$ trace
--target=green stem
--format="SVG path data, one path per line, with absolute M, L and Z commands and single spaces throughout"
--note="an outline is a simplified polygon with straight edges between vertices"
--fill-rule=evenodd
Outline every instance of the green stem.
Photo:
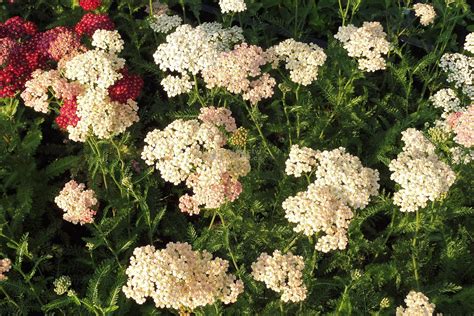
M 210 230 L 212 227 L 217 214 L 217 211 L 215 212 L 214 213 L 209 226 L 208 229 Z
M 123 266 L 121 264 L 117 254 L 113 248 L 111 246 L 108 240 L 103 233 L 100 228 L 96 223 L 93 223 L 93 225 L 99 233 L 101 237 L 105 243 L 107 247 L 113 255 L 119 266 L 121 270 L 123 270 Z
M 286 253 L 294 244 L 297 240 L 299 236 L 297 235 L 296 235 L 287 246 L 287 247 L 284 248 L 283 253 Z
M 7 299 L 9 303 L 13 304 L 19 311 L 20 309 L 20 308 L 12 298 L 11 300 L 11 298 L 6 291 L 1 285 L 0 288 L 0 289 Z
M 420 225 L 420 219 L 419 212 L 420 211 L 416 210 L 416 225 L 415 236 L 413 237 L 412 244 L 412 253 L 411 258 L 412 256 L 412 262 L 417 289 L 419 289 L 420 288 L 419 283 L 419 279 L 417 263 L 415 254 L 417 241 L 417 237 Z
M 299 141 L 300 135 L 300 117 L 298 109 L 297 108 L 296 115 L 297 122 L 296 131 L 296 136 Z M 296 105 L 299 106 L 299 94 L 300 86 L 299 83 L 295 91 Z
M 247 102 L 243 102 L 243 103 L 253 122 L 262 140 L 264 146 L 273 160 L 277 160 L 276 159 L 270 148 L 264 135 L 258 123 L 258 122 L 253 113 L 253 109 L 257 108 L 256 107 L 251 110 L 246 103 Z
M 206 105 L 204 101 L 200 95 L 199 92 L 198 85 L 198 81 L 196 75 L 193 75 L 194 83 L 194 89 L 197 97 L 201 105 L 201 106 L 205 107 Z

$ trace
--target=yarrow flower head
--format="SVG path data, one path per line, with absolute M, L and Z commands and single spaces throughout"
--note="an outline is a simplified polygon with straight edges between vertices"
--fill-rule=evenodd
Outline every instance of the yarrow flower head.
M 162 79 L 161 84 L 164 90 L 170 98 L 181 94 L 188 93 L 192 88 L 192 83 L 190 78 L 188 74 L 184 74 L 180 76 L 169 75 Z
M 145 139 L 146 145 L 142 153 L 142 157 L 148 165 L 154 165 L 160 172 L 163 179 L 177 185 L 184 181 L 189 189 L 193 190 L 193 196 L 186 194 L 180 198 L 180 209 L 191 214 L 198 214 L 200 205 L 209 208 L 217 208 L 227 201 L 234 201 L 241 193 L 242 188 L 238 178 L 247 174 L 250 170 L 249 157 L 245 154 L 237 152 L 224 148 L 228 137 L 226 133 L 234 132 L 236 128 L 235 121 L 231 116 L 231 112 L 225 109 L 211 107 L 202 109 L 198 120 L 176 120 L 170 124 L 163 130 L 155 130 L 148 133 Z
M 307 289 L 303 282 L 304 259 L 300 256 L 296 256 L 291 253 L 283 254 L 278 250 L 274 250 L 272 257 L 266 253 L 262 253 L 259 257 L 256 262 L 252 263 L 252 275 L 255 280 L 264 282 L 267 287 L 281 294 L 281 300 L 285 302 L 299 302 L 305 300 L 307 293 Z
M 268 62 L 262 48 L 255 45 L 249 45 L 244 43 L 235 46 L 233 50 L 228 52 L 221 52 L 213 64 L 203 70 L 202 75 L 207 88 L 222 87 L 234 94 L 242 94 L 245 101 L 249 99 L 252 104 L 255 104 L 262 99 L 273 96 L 273 88 L 276 83 L 275 79 L 266 74 L 262 74 L 261 67 Z
M 59 195 L 55 198 L 55 202 L 65 213 L 63 216 L 64 220 L 71 222 L 74 224 L 82 224 L 93 223 L 96 212 L 93 208 L 98 203 L 94 190 L 85 190 L 86 187 L 84 183 L 78 184 L 76 181 L 72 180 L 65 184 L 64 188 L 60 191 Z
M 81 19 L 75 26 L 75 32 L 80 36 L 84 35 L 91 36 L 95 33 L 95 31 L 100 29 L 107 30 L 111 31 L 115 29 L 115 25 L 107 14 L 100 14 L 86 13 Z
M 382 25 L 378 22 L 364 22 L 362 27 L 358 28 L 351 24 L 347 26 L 340 26 L 338 32 L 334 37 L 342 43 L 344 48 L 346 49 L 350 57 L 355 57 L 358 61 L 359 69 L 363 71 L 372 72 L 378 70 L 385 69 L 386 65 L 383 55 L 385 55 L 389 52 L 390 44 L 386 39 L 386 34 L 383 30 Z
M 163 33 L 167 34 L 168 33 L 182 24 L 182 19 L 180 16 L 176 15 L 169 15 L 164 13 L 162 14 L 158 14 L 160 15 L 155 14 L 150 18 L 149 23 L 152 30 L 158 33 Z
M 457 97 L 456 93 L 453 89 L 448 88 L 442 89 L 435 93 L 434 95 L 430 97 L 430 100 L 435 107 L 443 110 L 442 118 L 446 118 L 452 112 L 457 112 L 462 110 L 461 102 L 459 98 Z
M 5 258 L 0 260 L 0 281 L 4 281 L 8 279 L 8 278 L 4 273 L 8 272 L 11 268 L 11 260 L 7 258 Z
M 405 299 L 405 303 L 407 307 L 405 308 L 401 306 L 397 307 L 396 312 L 396 316 L 428 316 L 433 315 L 436 306 L 434 304 L 430 303 L 428 298 L 423 293 L 414 291 L 410 291 Z
M 464 45 L 464 50 L 465 50 L 473 54 L 474 54 L 474 32 L 470 32 L 466 37 Z
M 440 66 L 443 71 L 447 73 L 447 81 L 450 83 L 454 83 L 455 88 L 461 88 L 463 93 L 467 95 L 471 100 L 474 99 L 474 87 L 473 83 L 474 77 L 474 57 L 467 56 L 462 54 L 456 53 L 452 54 L 448 53 L 442 56 L 440 62 Z
M 288 39 L 271 48 L 266 53 L 268 54 L 274 68 L 278 65 L 280 61 L 284 61 L 286 69 L 290 70 L 290 77 L 293 82 L 306 86 L 310 84 L 317 79 L 319 67 L 323 65 L 326 60 L 327 56 L 318 45 L 311 43 L 307 44 L 307 43 L 298 42 L 293 39 Z
M 219 23 L 214 22 L 212 23 L 204 23 L 194 28 L 192 26 L 185 24 L 177 27 L 175 31 L 167 36 L 165 43 L 159 45 L 154 55 L 155 63 L 164 71 L 175 71 L 183 74 L 190 73 L 195 75 L 212 64 L 220 52 L 228 50 L 235 44 L 243 40 L 242 29 L 236 26 L 226 29 Z
M 304 172 L 314 171 L 316 180 L 308 186 L 307 190 L 288 198 L 283 202 L 282 206 L 285 211 L 285 216 L 289 222 L 297 224 L 294 230 L 305 234 L 309 236 L 321 232 L 326 234 L 318 239 L 316 249 L 325 252 L 338 249 L 345 249 L 348 243 L 347 230 L 353 215 L 351 208 L 357 209 L 365 207 L 369 202 L 370 196 L 377 194 L 379 186 L 378 181 L 379 177 L 378 171 L 363 167 L 359 159 L 347 153 L 343 147 L 330 151 L 316 151 L 309 148 L 294 145 L 291 149 L 289 158 L 286 163 L 286 172 L 291 175 L 300 176 Z
M 65 276 L 63 275 L 56 279 L 55 279 L 53 283 L 54 287 L 54 292 L 58 295 L 62 295 L 68 292 L 71 285 L 71 279 L 69 276 Z
M 244 0 L 219 0 L 219 5 L 222 13 L 227 13 L 232 12 L 236 13 L 245 11 L 247 8 L 246 4 Z
M 139 304 L 143 304 L 148 297 L 152 298 L 157 308 L 172 308 L 178 310 L 182 308 L 193 310 L 198 307 L 213 304 L 218 301 L 228 304 L 236 301 L 239 294 L 243 292 L 243 282 L 239 280 L 232 274 L 227 273 L 228 267 L 228 261 L 218 258 L 213 259 L 211 254 L 206 251 L 193 251 L 189 243 L 177 243 L 169 242 L 165 249 L 157 250 L 152 246 L 147 246 L 135 248 L 126 272 L 128 279 L 127 283 L 122 289 L 126 297 L 134 299 Z
M 420 18 L 420 24 L 424 26 L 426 26 L 433 23 L 435 18 L 436 18 L 436 12 L 431 4 L 417 3 L 413 5 L 413 9 L 415 10 L 415 15 Z
M 428 201 L 434 201 L 447 193 L 450 187 L 455 181 L 455 174 L 447 164 L 439 160 L 435 152 L 435 146 L 418 130 L 411 128 L 402 132 L 402 140 L 405 144 L 401 153 L 393 160 L 389 163 L 389 168 L 392 173 L 391 178 L 401 186 L 401 189 L 394 194 L 394 204 L 400 206 L 401 212 L 413 212 L 420 208 L 426 207 Z
M 453 130 L 455 134 L 454 140 L 459 144 L 467 148 L 474 146 L 474 104 L 472 104 L 466 110 L 460 113 L 456 120 L 453 124 Z

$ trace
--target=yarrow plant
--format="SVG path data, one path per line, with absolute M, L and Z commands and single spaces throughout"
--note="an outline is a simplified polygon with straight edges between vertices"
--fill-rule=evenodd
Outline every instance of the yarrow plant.
M 258 258 L 256 262 L 252 263 L 252 276 L 255 280 L 264 282 L 267 287 L 281 294 L 281 300 L 285 302 L 296 302 L 305 301 L 307 294 L 307 289 L 303 282 L 303 276 L 304 262 L 302 256 L 296 256 L 291 253 L 283 254 L 279 250 L 275 250 L 271 256 L 266 253 L 262 253 Z
M 334 37 L 341 42 L 348 53 L 349 57 L 355 57 L 358 61 L 358 68 L 363 71 L 369 72 L 373 72 L 377 70 L 382 70 L 386 68 L 386 60 L 382 57 L 390 51 L 390 44 L 386 39 L 386 35 L 380 22 L 364 22 L 362 26 L 358 28 L 351 24 L 347 26 L 340 26 L 338 32 Z
M 405 303 L 407 307 L 405 308 L 401 306 L 397 307 L 396 312 L 396 316 L 411 316 L 426 315 L 428 316 L 433 315 L 436 306 L 434 304 L 430 303 L 428 298 L 423 293 L 414 291 L 410 291 L 405 299 Z
M 378 171 L 363 167 L 359 159 L 345 152 L 345 148 L 339 148 L 332 151 L 316 151 L 306 147 L 301 148 L 297 145 L 293 145 L 290 152 L 290 156 L 286 163 L 286 174 L 298 177 L 304 172 L 314 171 L 316 180 L 308 186 L 307 190 L 288 198 L 283 202 L 282 206 L 285 211 L 285 216 L 289 222 L 298 224 L 293 230 L 310 236 L 323 231 L 326 235 L 318 238 L 315 249 L 325 252 L 338 249 L 344 250 L 348 244 L 347 231 L 350 221 L 354 215 L 351 209 L 363 208 L 368 204 L 370 196 L 377 194 L 379 186 L 378 182 L 379 176 Z
M 247 154 L 234 151 L 224 148 L 227 142 L 228 134 L 236 131 L 236 125 L 230 111 L 224 108 L 207 107 L 202 108 L 198 120 L 176 120 L 163 130 L 155 130 L 148 133 L 145 139 L 146 145 L 143 150 L 142 157 L 148 165 L 155 166 L 160 172 L 163 179 L 176 185 L 185 182 L 187 187 L 193 191 L 193 195 L 186 194 L 181 197 L 179 207 L 182 211 L 191 214 L 199 214 L 202 205 L 206 208 L 217 208 L 228 201 L 233 201 L 241 194 L 242 187 L 238 177 L 245 176 L 250 170 L 249 158 Z
M 165 249 L 157 250 L 152 246 L 147 246 L 135 248 L 126 272 L 128 280 L 122 290 L 127 298 L 132 298 L 139 304 L 143 304 L 148 297 L 152 298 L 157 308 L 172 308 L 176 310 L 185 309 L 191 311 L 198 307 L 213 304 L 217 301 L 222 301 L 225 305 L 235 302 L 239 294 L 243 292 L 243 283 L 232 274 L 227 273 L 228 267 L 228 261 L 218 258 L 213 259 L 211 254 L 206 251 L 193 251 L 191 245 L 184 243 L 177 243 L 169 242 Z
M 92 223 L 96 214 L 96 210 L 92 209 L 99 203 L 93 190 L 85 190 L 86 186 L 82 183 L 78 184 L 74 179 L 65 184 L 64 188 L 60 191 L 59 195 L 55 198 L 55 202 L 65 213 L 63 216 L 64 220 L 68 221 L 74 224 L 78 224 L 82 225 Z
M 448 165 L 439 159 L 435 152 L 435 146 L 419 131 L 413 128 L 405 130 L 402 134 L 402 140 L 405 144 L 402 151 L 395 159 L 390 162 L 389 168 L 392 173 L 391 179 L 398 183 L 401 187 L 394 195 L 394 204 L 400 206 L 401 212 L 413 212 L 421 208 L 426 207 L 428 201 L 434 201 L 446 194 L 456 178 L 455 174 Z

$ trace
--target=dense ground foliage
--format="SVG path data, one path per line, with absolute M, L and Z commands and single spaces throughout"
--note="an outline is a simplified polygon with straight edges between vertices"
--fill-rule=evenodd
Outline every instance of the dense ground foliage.
M 474 55 L 473 14 L 465 0 L 433 0 L 434 15 L 426 6 L 419 10 L 413 1 L 349 0 L 245 0 L 245 8 L 240 1 L 171 0 L 164 7 L 146 0 L 27 1 L 0 1 L 0 260 L 0 314 L 117 315 L 185 314 L 208 315 L 319 315 L 394 315 L 397 308 L 430 299 L 423 311 L 466 316 L 474 311 L 474 201 L 473 142 Z

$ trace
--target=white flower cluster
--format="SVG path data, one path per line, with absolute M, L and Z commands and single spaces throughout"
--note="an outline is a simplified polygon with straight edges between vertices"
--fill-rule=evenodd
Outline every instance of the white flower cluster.
M 169 33 L 173 29 L 181 25 L 182 21 L 181 17 L 177 15 L 167 15 L 168 10 L 168 6 L 157 1 L 152 4 L 153 5 L 152 12 L 152 16 L 149 21 L 150 26 L 155 32 L 160 33 Z M 147 6 L 147 12 L 149 12 L 149 8 Z
M 124 76 L 120 72 L 125 64 L 125 60 L 116 56 L 123 48 L 123 41 L 117 31 L 98 30 L 94 33 L 92 43 L 96 48 L 74 57 L 66 63 L 65 76 L 71 80 L 76 80 L 83 85 L 84 92 L 77 96 L 77 113 L 79 120 L 76 126 L 68 126 L 69 138 L 75 141 L 84 142 L 90 130 L 99 138 L 109 138 L 116 134 L 122 133 L 127 128 L 139 120 L 137 112 L 138 107 L 135 101 L 128 99 L 125 104 L 111 100 L 108 94 L 108 88 Z
M 76 181 L 72 180 L 65 184 L 64 188 L 60 191 L 59 195 L 54 199 L 59 208 L 63 209 L 65 212 L 63 219 L 74 224 L 78 223 L 82 225 L 88 223 L 92 223 L 94 220 L 93 216 L 97 213 L 91 208 L 98 203 L 94 190 L 85 190 L 85 183 L 78 184 Z
M 464 45 L 464 50 L 465 50 L 473 54 L 474 54 L 474 32 L 470 32 L 466 37 Z
M 447 74 L 447 81 L 454 84 L 456 88 L 462 88 L 463 93 L 467 95 L 471 100 L 474 99 L 474 87 L 473 83 L 474 79 L 474 57 L 470 57 L 462 54 L 457 53 L 451 54 L 450 53 L 442 55 L 440 62 L 440 66 Z
M 183 74 L 190 73 L 195 75 L 204 69 L 210 66 L 222 51 L 230 50 L 234 44 L 243 40 L 242 29 L 236 26 L 227 29 L 223 28 L 221 24 L 215 22 L 211 23 L 206 22 L 194 28 L 186 24 L 177 27 L 175 31 L 166 37 L 166 43 L 160 44 L 153 56 L 156 63 L 162 71 L 175 71 Z
M 378 171 L 363 167 L 359 159 L 345 152 L 345 148 L 340 148 L 330 151 L 316 151 L 305 147 L 293 146 L 290 152 L 290 158 L 286 163 L 286 173 L 298 176 L 303 172 L 314 170 L 316 180 L 308 186 L 307 190 L 296 195 L 288 198 L 283 202 L 282 206 L 285 211 L 285 216 L 289 221 L 298 225 L 293 229 L 309 236 L 323 231 L 325 235 L 319 238 L 316 245 L 316 249 L 325 252 L 338 249 L 345 249 L 348 241 L 347 230 L 353 215 L 351 208 L 357 209 L 365 207 L 369 202 L 370 196 L 377 194 L 379 187 L 378 181 L 379 177 Z
M 344 48 L 347 50 L 349 56 L 354 57 L 358 59 L 359 69 L 363 71 L 372 72 L 378 70 L 385 69 L 386 63 L 382 55 L 386 55 L 389 51 L 390 47 L 390 43 L 386 39 L 386 34 L 383 30 L 382 25 L 378 22 L 364 22 L 362 27 L 358 28 L 351 24 L 347 26 L 340 26 L 338 32 L 334 37 L 342 43 Z
M 462 111 L 463 107 L 461 105 L 461 101 L 457 96 L 454 90 L 449 88 L 445 88 L 440 90 L 430 97 L 430 101 L 432 102 L 434 106 L 443 110 L 442 118 L 446 119 L 451 112 L 455 112 Z
M 434 312 L 436 306 L 434 304 L 430 303 L 428 298 L 423 293 L 414 291 L 410 291 L 404 301 L 405 301 L 407 307 L 405 308 L 401 306 L 397 307 L 396 312 L 396 316 L 431 316 Z
M 315 44 L 298 42 L 293 39 L 288 39 L 271 48 L 267 52 L 272 60 L 273 67 L 276 68 L 280 61 L 284 61 L 286 69 L 290 70 L 290 77 L 293 82 L 306 86 L 317 79 L 319 67 L 323 65 L 327 57 L 322 48 Z
M 304 173 L 309 173 L 317 164 L 316 156 L 318 152 L 310 148 L 306 147 L 301 147 L 296 144 L 291 147 L 290 151 L 289 156 L 285 163 L 286 166 L 285 171 L 287 175 L 292 175 L 296 177 L 300 177 Z
M 415 10 L 415 15 L 420 18 L 420 24 L 424 26 L 426 26 L 433 23 L 435 18 L 436 18 L 436 12 L 431 4 L 417 3 L 413 5 L 413 9 Z
M 161 84 L 163 88 L 169 97 L 173 97 L 191 91 L 192 87 L 192 83 L 188 74 L 182 74 L 181 76 L 177 76 L 169 75 L 162 79 Z
M 54 288 L 54 292 L 58 295 L 62 295 L 66 293 L 69 289 L 72 283 L 71 282 L 71 278 L 68 276 L 64 276 L 64 275 L 54 280 L 53 284 Z
M 242 12 L 246 10 L 247 8 L 246 4 L 244 0 L 219 0 L 219 5 L 222 13 L 235 12 Z
M 299 302 L 305 300 L 307 293 L 307 289 L 303 282 L 304 259 L 300 256 L 296 256 L 291 253 L 285 254 L 283 255 L 279 250 L 275 250 L 272 256 L 270 256 L 266 253 L 262 253 L 259 257 L 256 262 L 252 263 L 252 275 L 254 279 L 265 283 L 267 287 L 279 293 L 282 293 L 281 300 L 285 302 Z
M 402 132 L 402 140 L 405 144 L 401 153 L 393 160 L 389 163 L 389 168 L 392 173 L 390 178 L 401 186 L 401 189 L 394 194 L 394 204 L 400 206 L 402 212 L 413 212 L 420 208 L 426 207 L 428 201 L 434 201 L 446 193 L 455 180 L 455 174 L 447 164 L 439 160 L 435 152 L 435 146 L 419 131 L 413 128 L 410 128 Z
M 0 281 L 3 281 L 8 279 L 8 278 L 4 273 L 8 272 L 11 268 L 11 261 L 9 258 L 5 258 L 0 260 Z
M 226 202 L 235 200 L 241 192 L 242 188 L 238 178 L 247 174 L 250 170 L 249 159 L 248 155 L 223 148 L 227 141 L 227 135 L 218 127 L 225 125 L 228 133 L 236 130 L 235 122 L 231 116 L 231 112 L 210 107 L 201 109 L 199 120 L 190 120 L 186 121 L 179 119 L 171 123 L 163 130 L 155 130 L 148 133 L 145 139 L 146 145 L 142 153 L 142 157 L 148 165 L 154 165 L 160 172 L 163 179 L 177 185 L 185 180 L 187 186 L 193 190 L 194 196 L 185 195 L 180 198 L 180 209 L 191 214 L 199 214 L 199 205 L 203 205 L 207 208 L 216 208 Z
M 239 294 L 243 292 L 243 283 L 233 275 L 227 273 L 229 262 L 219 258 L 212 259 L 212 255 L 206 251 L 193 251 L 190 244 L 184 243 L 175 243 L 169 242 L 165 249 L 157 250 L 151 245 L 135 248 L 126 272 L 128 279 L 127 283 L 122 289 L 126 297 L 134 299 L 139 304 L 143 304 L 148 297 L 152 298 L 157 308 L 172 308 L 178 310 L 182 308 L 193 310 L 198 307 L 221 301 L 226 304 L 235 302 Z
M 451 156 L 453 164 L 462 164 L 466 165 L 472 162 L 474 162 L 474 150 L 470 149 L 466 149 L 461 147 L 454 147 L 450 149 Z

